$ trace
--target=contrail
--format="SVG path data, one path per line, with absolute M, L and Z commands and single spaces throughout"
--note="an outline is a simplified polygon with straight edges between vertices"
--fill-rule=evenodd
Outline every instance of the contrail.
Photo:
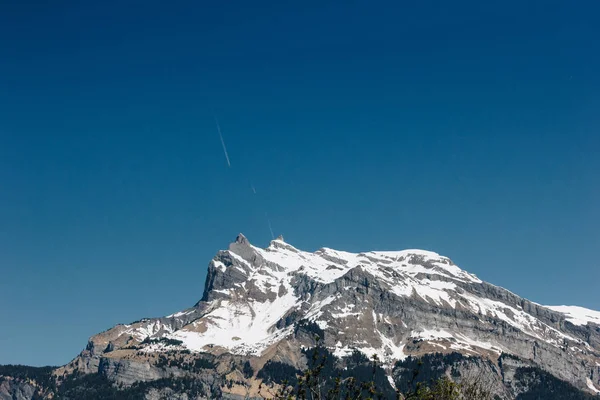
M 255 188 L 253 184 L 251 184 L 251 188 L 254 194 L 256 194 L 257 193 Z
M 219 122 L 215 114 L 214 116 L 218 131 L 221 142 L 228 166 L 229 167 L 231 167 L 230 161 L 226 147 L 221 131 Z
M 275 239 L 272 227 L 271 222 L 267 214 L 267 219 L 270 232 L 273 240 Z

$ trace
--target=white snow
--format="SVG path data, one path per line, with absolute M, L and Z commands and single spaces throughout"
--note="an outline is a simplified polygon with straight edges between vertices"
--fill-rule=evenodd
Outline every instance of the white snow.
M 250 265 L 245 259 L 233 252 L 229 250 L 227 252 L 231 257 L 235 259 L 242 264 L 247 266 L 250 267 Z
M 271 246 L 266 249 L 252 248 L 267 261 L 280 265 L 289 272 L 301 272 L 322 283 L 331 283 L 355 267 L 362 267 L 368 272 L 392 286 L 395 293 L 399 295 L 410 296 L 418 274 L 438 275 L 455 281 L 466 282 L 481 282 L 479 279 L 454 265 L 450 265 L 448 259 L 440 256 L 436 253 L 422 250 L 410 250 L 391 252 L 350 253 L 327 248 L 323 248 L 314 253 L 301 251 L 288 244 L 284 246 Z M 450 286 L 440 287 L 443 283 L 426 285 L 438 292 L 454 288 Z M 413 255 L 430 263 L 431 267 L 411 262 Z M 435 301 L 447 300 L 446 296 L 436 293 L 431 298 Z M 410 284 L 401 284 L 407 278 L 412 278 Z M 422 290 L 427 291 L 427 286 Z
M 340 312 L 331 312 L 330 315 L 334 318 L 345 318 L 351 316 L 357 316 L 363 314 L 360 312 L 353 312 L 351 311 L 355 308 L 355 304 L 345 304 L 343 308 L 338 311 Z
M 406 249 L 399 251 L 374 251 L 370 253 L 384 256 L 390 258 L 397 259 L 401 257 L 405 257 L 409 255 L 416 255 L 423 256 L 429 258 L 442 258 L 438 253 L 430 251 L 419 249 Z
M 464 289 L 465 284 L 482 282 L 477 277 L 452 264 L 449 259 L 433 252 L 421 250 L 383 251 L 352 253 L 325 248 L 312 253 L 299 250 L 280 240 L 274 240 L 268 248 L 262 249 L 248 244 L 249 255 L 243 257 L 232 250 L 226 251 L 234 261 L 234 267 L 243 272 L 247 280 L 227 288 L 213 289 L 226 295 L 210 303 L 207 314 L 175 332 L 168 326 L 156 321 L 148 320 L 127 328 L 126 332 L 141 340 L 157 334 L 184 341 L 183 346 L 194 351 L 204 351 L 207 347 L 218 346 L 238 354 L 261 354 L 267 347 L 292 334 L 293 326 L 277 329 L 277 322 L 293 309 L 301 310 L 302 317 L 317 323 L 323 329 L 329 329 L 328 321 L 337 326 L 334 319 L 348 319 L 339 324 L 351 325 L 356 318 L 373 318 L 375 331 L 369 330 L 370 343 L 356 338 L 338 342 L 333 350 L 335 355 L 344 357 L 356 349 L 370 357 L 375 353 L 386 364 L 405 358 L 404 343 L 397 343 L 376 329 L 379 320 L 391 325 L 388 315 L 378 314 L 368 303 L 342 304 L 338 301 L 342 293 L 334 293 L 317 301 L 313 296 L 301 299 L 296 296 L 291 282 L 297 275 L 304 275 L 322 284 L 332 283 L 353 269 L 359 268 L 374 277 L 384 289 L 400 297 L 416 296 L 437 307 L 459 307 L 469 309 L 481 319 L 492 317 L 499 319 L 529 335 L 557 346 L 562 346 L 565 339 L 581 342 L 540 321 L 517 306 L 512 307 L 500 302 L 476 295 Z M 447 340 L 451 348 L 472 350 L 476 347 L 498 352 L 503 350 L 484 340 L 476 340 L 463 334 L 444 331 L 433 326 L 413 333 L 413 337 L 433 341 L 432 345 L 445 346 L 434 341 Z M 600 312 L 574 307 L 548 307 L 564 313 L 571 322 L 582 325 L 591 322 L 600 323 Z M 213 259 L 212 264 L 223 272 L 227 267 L 221 262 Z M 340 290 L 351 289 L 342 280 L 335 282 Z M 194 309 L 173 314 L 168 317 L 178 317 L 193 313 Z M 257 289 L 273 300 L 258 300 L 266 297 L 252 295 Z M 149 351 L 160 351 L 160 346 L 153 346 Z M 399 320 L 403 327 L 407 328 L 406 322 Z
M 405 345 L 402 343 L 395 343 L 392 339 L 387 337 L 379 331 L 375 329 L 374 333 L 378 336 L 381 343 L 380 347 L 374 347 L 365 341 L 357 341 L 349 345 L 342 345 L 341 341 L 337 342 L 333 350 L 333 354 L 337 357 L 341 358 L 349 355 L 356 349 L 371 359 L 373 355 L 377 355 L 379 362 L 388 367 L 392 365 L 396 361 L 405 359 L 407 355 L 403 351 Z
M 286 294 L 277 297 L 271 301 L 260 301 L 250 298 L 242 298 L 238 300 L 236 296 L 232 296 L 229 300 L 214 300 L 212 306 L 212 311 L 199 320 L 173 333 L 169 337 L 183 341 L 185 346 L 191 350 L 202 351 L 208 346 L 219 346 L 229 349 L 235 353 L 245 353 L 258 354 L 271 344 L 288 334 L 291 328 L 278 330 L 275 325 L 287 312 L 301 305 L 301 301 L 295 296 L 288 274 L 289 270 L 285 268 L 273 268 L 266 265 L 253 266 L 238 255 L 228 251 L 235 259 L 248 268 L 249 273 L 248 280 L 244 283 L 243 289 L 250 280 L 264 293 L 277 291 L 282 284 Z M 283 267 L 287 267 L 287 263 L 294 252 L 289 250 L 277 251 L 285 255 L 277 264 Z M 313 303 L 312 316 L 315 320 L 320 314 L 320 306 Z M 335 296 L 322 300 L 321 307 L 335 300 Z M 272 252 L 263 249 L 261 255 Z M 226 294 L 234 291 L 221 291 Z
M 190 350 L 201 351 L 207 346 L 219 346 L 243 353 L 259 353 L 276 339 L 282 332 L 273 331 L 272 329 L 278 320 L 289 310 L 298 305 L 298 300 L 289 290 L 287 294 L 271 302 L 247 301 L 238 302 L 223 300 L 220 305 L 201 320 L 205 326 L 201 327 L 197 322 L 173 333 L 168 337 L 184 341 L 185 346 Z
M 457 333 L 451 333 L 444 330 L 428 329 L 424 328 L 416 332 L 412 332 L 411 337 L 423 339 L 428 341 L 437 340 L 447 340 L 451 342 L 450 347 L 454 349 L 464 349 L 473 350 L 473 347 L 476 347 L 493 351 L 499 353 L 503 350 L 495 346 L 488 342 L 473 339 L 463 334 Z
M 314 302 L 306 314 L 305 318 L 311 321 L 316 322 L 317 319 L 323 315 L 322 309 L 326 306 L 330 304 L 338 298 L 338 296 L 330 296 L 320 301 Z
M 379 359 L 387 362 L 387 363 L 405 359 L 406 355 L 403 351 L 405 344 L 397 344 L 393 342 L 393 340 L 385 336 L 379 331 L 379 336 L 382 343 L 384 352 L 383 357 Z
M 600 325 L 600 312 L 576 306 L 564 306 L 544 306 L 549 309 L 560 312 L 566 315 L 568 321 L 576 325 L 586 325 L 589 323 L 594 323 Z
M 599 394 L 600 394 L 600 390 L 596 388 L 594 384 L 590 378 L 588 377 L 587 376 L 586 381 L 587 385 L 589 389 L 591 389 L 594 393 Z
M 327 328 L 328 328 L 328 322 L 324 320 L 318 320 L 314 322 L 320 327 L 318 328 L 320 328 L 324 330 Z
M 429 340 L 442 339 L 448 339 L 453 338 L 452 334 L 443 330 L 426 329 L 422 329 L 417 332 L 412 332 L 411 336 L 417 338 L 425 339 Z
M 125 331 L 121 334 L 127 334 L 135 337 L 138 341 L 142 341 L 148 337 L 152 337 L 160 333 L 167 334 L 173 332 L 171 326 L 163 324 L 157 320 L 146 320 L 146 321 L 139 322 L 140 326 L 134 327 L 131 326 Z
M 391 375 L 387 375 L 387 377 L 388 381 L 394 390 L 396 390 L 396 386 L 394 381 Z
M 211 262 L 215 267 L 223 272 L 226 270 L 226 266 L 220 261 L 212 260 Z
M 562 345 L 563 339 L 568 339 L 574 341 L 578 340 L 573 337 L 569 336 L 542 322 L 538 319 L 522 310 L 507 305 L 501 302 L 464 293 L 459 296 L 465 299 L 468 305 L 474 313 L 478 313 L 484 316 L 492 316 L 504 321 L 509 324 L 525 333 L 558 347 Z
M 186 315 L 188 315 L 194 312 L 194 310 L 189 310 L 187 311 L 181 311 L 167 316 L 166 318 L 178 317 Z

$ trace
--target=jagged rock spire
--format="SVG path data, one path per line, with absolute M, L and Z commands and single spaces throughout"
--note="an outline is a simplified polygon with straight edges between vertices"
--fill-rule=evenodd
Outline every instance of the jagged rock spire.
M 249 242 L 247 238 L 241 233 L 239 233 L 235 240 L 235 243 L 238 244 L 249 244 Z
M 283 242 L 285 242 L 283 235 L 279 235 L 276 239 L 277 240 Z

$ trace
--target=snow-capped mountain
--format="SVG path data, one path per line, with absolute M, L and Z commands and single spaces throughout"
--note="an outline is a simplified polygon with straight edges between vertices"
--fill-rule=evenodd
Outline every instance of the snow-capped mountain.
M 208 354 L 251 360 L 256 370 L 270 358 L 299 367 L 303 365 L 301 349 L 314 345 L 314 332 L 322 336 L 324 345 L 337 357 L 345 357 L 356 349 L 369 356 L 377 354 L 390 373 L 396 361 L 433 352 L 448 353 L 455 352 L 497 362 L 502 354 L 513 355 L 591 393 L 600 393 L 600 313 L 578 307 L 546 307 L 527 300 L 505 289 L 486 283 L 455 265 L 449 258 L 424 250 L 382 251 L 352 253 L 325 248 L 312 252 L 301 251 L 278 237 L 265 249 L 253 246 L 241 233 L 226 251 L 219 251 L 210 263 L 203 296 L 195 306 L 162 318 L 146 319 L 126 325 L 118 325 L 91 338 L 87 350 L 60 371 L 65 374 L 74 369 L 85 372 L 96 372 L 101 369 L 115 380 L 129 384 L 135 381 L 156 379 L 174 373 L 154 367 L 157 359 L 176 350 L 189 354 Z

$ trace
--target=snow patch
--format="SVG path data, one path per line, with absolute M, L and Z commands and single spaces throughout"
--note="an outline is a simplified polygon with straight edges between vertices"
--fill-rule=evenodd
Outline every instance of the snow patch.
M 387 375 L 388 382 L 389 382 L 391 387 L 395 390 L 397 389 L 394 381 L 391 375 Z
M 172 328 L 157 321 L 147 320 L 126 329 L 139 340 L 158 335 L 183 341 L 183 346 L 194 351 L 203 351 L 214 346 L 225 348 L 236 354 L 261 354 L 266 348 L 291 334 L 294 327 L 277 328 L 277 323 L 292 310 L 301 310 L 302 318 L 315 322 L 323 329 L 355 324 L 353 319 L 370 323 L 371 314 L 375 331 L 362 325 L 360 333 L 368 329 L 369 342 L 343 339 L 335 345 L 334 354 L 343 357 L 356 349 L 370 357 L 375 353 L 386 364 L 405 358 L 403 343 L 397 343 L 377 330 L 378 322 L 393 325 L 388 315 L 377 314 L 370 303 L 344 304 L 338 301 L 344 290 L 355 290 L 354 285 L 339 279 L 352 270 L 360 270 L 376 279 L 382 288 L 397 296 L 419 298 L 435 307 L 444 308 L 468 308 L 483 321 L 492 318 L 501 320 L 527 334 L 558 347 L 564 345 L 564 338 L 589 347 L 586 343 L 568 336 L 527 313 L 518 305 L 512 306 L 485 297 L 468 289 L 471 283 L 482 283 L 477 277 L 461 269 L 445 257 L 433 252 L 421 250 L 381 251 L 353 253 L 324 248 L 312 253 L 299 250 L 280 240 L 274 240 L 266 250 L 247 244 L 249 253 L 237 254 L 230 250 L 225 252 L 247 279 L 242 283 L 232 283 L 230 287 L 212 290 L 226 295 L 211 303 L 202 317 L 174 332 Z M 473 351 L 475 347 L 498 352 L 502 350 L 488 342 L 475 340 L 463 334 L 428 328 L 415 333 L 414 337 L 432 341 L 432 346 Z M 317 301 L 310 294 L 302 300 L 296 296 L 292 281 L 299 275 L 320 284 L 329 284 L 335 282 L 339 291 Z M 582 325 L 591 322 L 600 323 L 600 312 L 574 307 L 559 306 L 550 308 L 564 313 L 569 321 Z M 217 259 L 211 262 L 220 272 L 226 272 L 226 265 Z M 168 317 L 181 317 L 197 311 L 194 309 L 173 314 Z M 161 346 L 153 346 L 151 351 L 161 351 Z M 398 320 L 404 328 L 408 328 L 404 321 Z M 264 296 L 254 295 L 258 289 Z M 572 351 L 582 351 L 572 346 Z M 344 336 L 344 331 L 335 333 Z
M 478 341 L 460 333 L 453 334 L 444 330 L 439 330 L 423 329 L 418 332 L 412 332 L 412 337 L 428 340 L 447 340 L 451 342 L 450 346 L 452 349 L 463 350 L 471 350 L 475 347 L 493 351 L 499 354 L 503 351 L 489 342 Z
M 550 309 L 561 313 L 566 315 L 568 321 L 575 325 L 581 326 L 586 325 L 589 323 L 594 323 L 600 325 L 600 312 L 576 306 L 561 306 L 544 306 Z
M 299 299 L 295 296 L 289 282 L 282 282 L 287 291 L 285 295 L 277 297 L 273 301 L 239 300 L 221 300 L 214 309 L 199 320 L 169 335 L 168 337 L 183 341 L 184 346 L 193 351 L 203 351 L 207 347 L 220 346 L 231 350 L 235 353 L 248 354 L 258 354 L 271 344 L 281 339 L 290 333 L 290 327 L 285 329 L 277 330 L 275 325 L 287 312 L 300 304 Z
M 167 316 L 166 318 L 174 318 L 183 316 L 188 315 L 194 313 L 195 310 L 189 310 L 187 311 L 181 311 Z
M 148 320 L 140 322 L 142 325 L 135 328 L 131 327 L 122 334 L 128 334 L 132 336 L 139 341 L 142 341 L 148 337 L 152 337 L 160 333 L 165 334 L 169 334 L 173 332 L 173 330 L 170 325 L 163 324 L 158 320 Z
M 587 376 L 586 381 L 587 385 L 589 389 L 593 391 L 594 393 L 599 394 L 600 394 L 600 390 L 596 388 L 594 384 L 590 378 L 588 377 Z

